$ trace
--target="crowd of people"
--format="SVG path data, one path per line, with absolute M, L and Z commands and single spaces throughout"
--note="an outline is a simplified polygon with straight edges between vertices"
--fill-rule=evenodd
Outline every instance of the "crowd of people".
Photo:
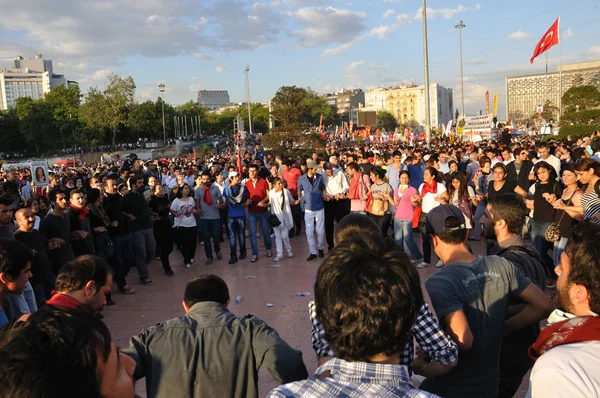
M 258 397 L 258 368 L 265 366 L 280 385 L 268 397 L 390 396 L 397 397 L 514 397 L 530 369 L 529 395 L 535 397 L 570 396 L 600 396 L 600 187 L 600 138 L 596 132 L 590 138 L 541 141 L 532 136 L 463 143 L 437 141 L 432 144 L 329 142 L 325 148 L 299 157 L 268 152 L 259 145 L 243 154 L 227 151 L 202 160 L 188 156 L 144 162 L 133 153 L 122 163 L 50 169 L 49 185 L 43 190 L 31 189 L 31 170 L 7 170 L 0 177 L 0 351 L 0 397 L 108 396 L 133 397 L 133 381 L 145 377 L 148 397 Z M 152 285 L 150 261 L 159 260 L 167 277 L 196 267 L 197 246 L 203 246 L 206 266 L 225 261 L 221 246 L 229 242 L 229 265 L 246 260 L 254 264 L 262 255 L 293 264 L 292 238 L 303 234 L 308 242 L 307 262 L 320 259 L 310 309 L 312 343 L 320 366 L 310 378 L 301 355 L 263 321 L 253 316 L 239 317 L 230 312 L 227 282 L 208 273 L 189 281 L 183 295 L 184 316 L 165 321 L 134 336 L 128 349 L 118 350 L 102 320 L 103 306 L 116 304 L 111 295 L 113 280 L 120 294 L 135 294 L 128 282 L 129 270 L 135 266 L 141 289 Z M 431 266 L 439 268 L 424 282 L 429 304 L 421 287 L 419 270 Z M 470 245 L 481 240 L 486 255 L 475 255 Z M 425 378 L 418 384 L 412 375 Z

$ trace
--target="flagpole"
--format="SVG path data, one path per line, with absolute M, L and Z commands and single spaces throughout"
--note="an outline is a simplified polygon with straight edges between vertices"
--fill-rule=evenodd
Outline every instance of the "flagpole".
M 560 121 L 562 114 L 562 80 L 563 58 L 563 54 L 562 41 L 560 35 L 560 14 L 559 17 L 559 35 L 560 55 L 560 59 L 559 80 L 559 110 L 558 121 Z

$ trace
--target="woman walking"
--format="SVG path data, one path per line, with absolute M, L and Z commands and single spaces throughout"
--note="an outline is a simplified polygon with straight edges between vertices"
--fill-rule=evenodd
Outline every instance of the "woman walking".
M 573 163 L 567 163 L 562 165 L 561 172 L 561 177 L 565 188 L 560 198 L 551 202 L 556 211 L 555 220 L 559 227 L 560 235 L 560 239 L 554 243 L 554 249 L 553 253 L 554 261 L 554 265 L 558 266 L 561 255 L 564 251 L 569 239 L 572 234 L 574 225 L 583 220 L 583 209 L 581 203 L 581 199 L 583 193 L 578 184 L 577 177 Z
M 413 237 L 412 223 L 414 207 L 411 199 L 417 192 L 416 188 L 410 186 L 410 176 L 408 171 L 402 171 L 399 176 L 400 185 L 394 191 L 392 196 L 387 192 L 386 197 L 396 209 L 393 222 L 394 238 L 397 245 L 403 248 L 405 243 L 409 250 L 414 265 L 421 262 L 422 256 Z
M 175 276 L 170 264 L 169 257 L 173 250 L 173 229 L 169 219 L 170 211 L 170 204 L 163 185 L 156 184 L 153 189 L 149 204 L 153 217 L 153 231 L 156 243 L 160 250 L 160 258 L 164 271 L 167 276 Z
M 414 205 L 421 205 L 422 209 L 419 219 L 419 229 L 422 235 L 423 257 L 423 262 L 417 265 L 418 268 L 424 268 L 430 265 L 431 259 L 431 244 L 426 232 L 426 216 L 431 210 L 441 204 L 448 203 L 448 195 L 436 168 L 430 166 L 425 169 L 423 176 L 424 183 L 419 186 L 418 193 L 411 198 Z M 440 259 L 435 267 L 441 268 L 444 264 Z
M 387 237 L 387 233 L 389 228 L 391 215 L 389 214 L 388 201 L 386 198 L 393 193 L 391 186 L 384 180 L 385 176 L 385 171 L 380 167 L 376 166 L 371 170 L 370 177 L 373 182 L 369 189 L 366 211 L 368 216 L 378 225 L 383 237 Z
M 289 230 L 294 227 L 293 219 L 291 211 L 291 205 L 295 205 L 300 202 L 294 200 L 289 190 L 283 188 L 282 180 L 278 176 L 272 179 L 273 187 L 269 192 L 267 197 L 257 205 L 260 207 L 267 207 L 270 203 L 271 210 L 271 214 L 276 216 L 280 223 L 278 226 L 273 226 L 275 238 L 277 254 L 273 261 L 277 262 L 283 259 L 283 246 L 285 246 L 289 258 L 293 257 L 293 254 L 289 238 Z
M 475 186 L 476 199 L 478 203 L 474 216 L 473 225 L 469 239 L 479 241 L 481 237 L 481 217 L 485 214 L 487 207 L 487 202 L 486 198 L 488 192 L 489 180 L 491 169 L 491 162 L 489 158 L 485 157 L 481 160 L 482 169 L 476 171 L 473 181 Z
M 196 246 L 196 237 L 197 225 L 195 215 L 197 213 L 196 204 L 194 198 L 190 196 L 191 190 L 189 184 L 185 183 L 177 192 L 176 197 L 171 206 L 171 214 L 175 217 L 174 221 L 174 225 L 177 230 L 177 232 L 181 246 L 181 252 L 183 256 L 185 269 L 190 269 L 195 256 Z

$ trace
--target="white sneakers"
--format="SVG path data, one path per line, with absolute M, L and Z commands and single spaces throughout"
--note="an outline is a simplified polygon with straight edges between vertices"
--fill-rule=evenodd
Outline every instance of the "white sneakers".
M 424 261 L 416 265 L 417 268 L 422 269 L 428 267 L 430 264 Z M 440 260 L 435 264 L 436 268 L 440 268 L 444 267 L 445 264 Z M 414 265 L 417 262 L 413 262 Z M 418 259 L 417 261 L 419 261 Z
M 444 267 L 445 264 L 441 261 L 443 260 L 439 260 L 436 264 L 436 268 L 440 268 Z
M 276 262 L 280 261 L 281 259 L 282 261 L 282 257 L 276 256 L 273 261 Z

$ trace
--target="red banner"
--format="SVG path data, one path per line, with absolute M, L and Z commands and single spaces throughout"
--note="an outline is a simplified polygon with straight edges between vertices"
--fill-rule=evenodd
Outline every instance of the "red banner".
M 534 59 L 546 51 L 553 46 L 559 43 L 559 32 L 560 16 L 550 28 L 538 43 L 535 48 L 533 55 L 530 59 L 530 63 L 533 63 Z

